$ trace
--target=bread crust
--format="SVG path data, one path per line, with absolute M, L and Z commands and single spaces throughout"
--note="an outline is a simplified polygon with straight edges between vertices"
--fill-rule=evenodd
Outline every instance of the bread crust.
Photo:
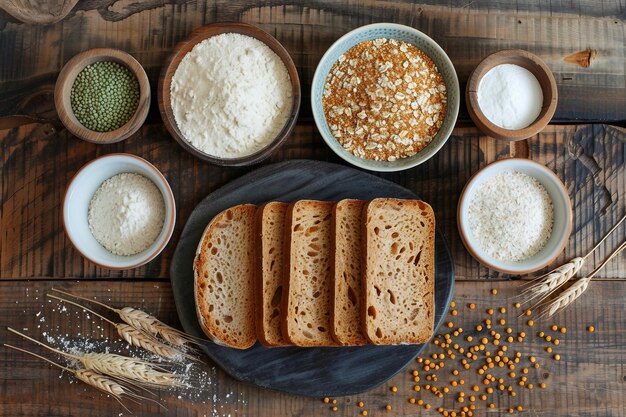
M 198 245 L 193 265 L 194 277 L 194 295 L 199 325 L 207 337 L 215 343 L 221 345 L 241 349 L 246 349 L 254 345 L 256 341 L 256 332 L 252 323 L 253 329 L 250 335 L 237 338 L 229 334 L 220 331 L 211 319 L 215 314 L 211 312 L 207 305 L 204 291 L 209 286 L 207 269 L 211 262 L 211 255 L 209 246 L 212 242 L 213 236 L 218 226 L 229 214 L 233 216 L 249 216 L 253 220 L 256 213 L 256 206 L 251 204 L 242 204 L 223 211 L 214 217 L 205 229 Z M 250 264 L 250 270 L 252 275 L 256 266 L 254 262 L 257 257 L 256 246 L 253 240 L 250 250 L 251 258 L 242 261 Z M 250 319 L 254 322 L 254 297 L 250 297 L 251 309 Z M 254 277 L 253 274 L 250 278 L 250 284 L 254 286 Z M 254 236 L 255 232 L 251 230 L 251 235 Z

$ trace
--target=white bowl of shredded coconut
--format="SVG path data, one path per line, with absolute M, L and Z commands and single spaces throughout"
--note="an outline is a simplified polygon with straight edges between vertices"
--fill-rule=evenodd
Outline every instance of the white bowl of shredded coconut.
M 541 269 L 553 261 L 564 249 L 572 229 L 572 212 L 570 199 L 566 189 L 561 181 L 551 170 L 540 164 L 526 159 L 513 158 L 494 162 L 478 172 L 469 180 L 460 197 L 457 214 L 458 227 L 463 243 L 474 258 L 491 269 L 510 274 L 525 274 Z
M 173 232 L 176 214 L 174 197 L 168 182 L 158 169 L 142 158 L 129 154 L 110 154 L 94 160 L 81 168 L 71 181 L 66 191 L 63 208 L 63 220 L 66 233 L 73 245 L 85 258 L 102 267 L 110 269 L 131 269 L 145 264 L 160 254 L 169 241 Z

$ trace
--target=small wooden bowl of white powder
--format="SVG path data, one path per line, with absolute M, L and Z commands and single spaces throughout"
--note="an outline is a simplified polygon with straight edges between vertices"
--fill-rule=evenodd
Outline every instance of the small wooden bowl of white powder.
M 525 139 L 535 135 L 545 128 L 552 118 L 556 109 L 558 98 L 557 86 L 553 75 L 545 62 L 535 55 L 523 50 L 503 50 L 490 55 L 481 62 L 471 74 L 466 87 L 466 104 L 471 118 L 480 130 L 489 136 L 499 139 L 513 141 Z
M 198 28 L 184 41 L 179 43 L 163 68 L 158 87 L 160 113 L 169 132 L 180 145 L 195 156 L 215 164 L 225 166 L 238 166 L 254 164 L 266 158 L 284 142 L 294 127 L 299 110 L 301 97 L 300 84 L 296 68 L 288 52 L 274 37 L 254 26 L 241 23 L 219 23 Z
M 174 197 L 167 181 L 158 169 L 142 158 L 129 154 L 110 154 L 94 160 L 80 169 L 68 185 L 63 206 L 63 220 L 66 233 L 72 244 L 84 257 L 103 268 L 112 269 L 130 269 L 138 267 L 150 261 L 162 252 L 172 235 L 175 223 L 176 213 Z
M 540 164 L 526 159 L 511 158 L 495 162 L 478 171 L 467 183 L 460 197 L 457 213 L 458 228 L 464 245 L 473 257 L 489 268 L 509 274 L 526 274 L 540 269 L 551 263 L 563 250 L 568 240 L 572 226 L 572 213 L 571 204 L 567 190 L 561 181 L 551 170 Z

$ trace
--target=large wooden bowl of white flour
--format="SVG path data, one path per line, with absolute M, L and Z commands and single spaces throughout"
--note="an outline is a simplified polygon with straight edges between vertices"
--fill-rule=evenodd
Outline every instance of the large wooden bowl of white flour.
M 296 68 L 289 54 L 281 44 L 269 34 L 254 26 L 240 23 L 219 23 L 198 28 L 184 41 L 178 44 L 164 66 L 159 80 L 158 101 L 160 112 L 166 127 L 175 140 L 189 152 L 202 159 L 218 165 L 238 166 L 254 164 L 266 158 L 284 142 L 291 132 L 295 124 L 301 101 L 300 84 Z

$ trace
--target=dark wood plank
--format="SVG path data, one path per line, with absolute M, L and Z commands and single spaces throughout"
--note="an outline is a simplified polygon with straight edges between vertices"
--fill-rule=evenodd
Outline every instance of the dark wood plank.
M 1 205 L 0 218 L 0 278 L 168 277 L 169 262 L 181 231 L 190 213 L 202 198 L 229 181 L 251 171 L 255 167 L 222 169 L 194 158 L 174 142 L 161 124 L 147 124 L 139 133 L 122 143 L 99 146 L 81 141 L 46 124 L 35 124 L 0 132 Z M 113 152 L 129 152 L 150 160 L 162 171 L 170 183 L 177 201 L 178 218 L 174 236 L 163 254 L 146 266 L 130 271 L 120 272 L 104 270 L 84 260 L 71 246 L 63 231 L 61 209 L 65 188 L 73 175 L 81 166 L 98 156 Z M 604 125 L 581 125 L 577 126 L 551 126 L 530 141 L 528 149 L 521 145 L 514 147 L 513 155 L 523 154 L 550 167 L 566 184 L 573 202 L 575 226 L 569 246 L 555 264 L 585 253 L 623 214 L 626 195 L 626 130 Z M 459 195 L 468 178 L 487 163 L 509 156 L 512 152 L 507 144 L 481 135 L 473 128 L 455 129 L 453 136 L 436 156 L 421 166 L 402 172 L 379 175 L 410 189 L 432 204 L 456 263 L 458 279 L 497 278 L 501 275 L 478 265 L 469 255 L 460 241 L 456 227 L 456 207 Z M 283 147 L 262 165 L 296 158 L 320 160 L 342 163 L 323 142 L 311 125 L 299 125 Z M 599 262 L 624 239 L 626 227 L 622 227 L 600 248 L 589 267 Z M 601 277 L 626 278 L 626 269 L 612 265 L 600 273 Z
M 449 318 L 464 329 L 463 336 L 483 337 L 472 329 L 486 317 L 485 309 L 506 306 L 507 314 L 497 314 L 491 319 L 505 318 L 515 336 L 523 330 L 527 335 L 523 343 L 507 343 L 509 357 L 518 351 L 523 355 L 516 369 L 517 376 L 511 380 L 500 367 L 489 371 L 506 379 L 505 385 L 513 384 L 517 397 L 495 393 L 486 401 L 476 400 L 477 415 L 486 415 L 486 403 L 493 402 L 496 408 L 487 415 L 503 415 L 509 407 L 523 405 L 524 411 L 519 415 L 580 416 L 624 416 L 623 364 L 626 360 L 626 318 L 623 306 L 624 283 L 619 281 L 594 281 L 585 294 L 567 310 L 552 320 L 537 323 L 532 329 L 526 325 L 527 318 L 517 319 L 518 310 L 512 306 L 520 289 L 516 282 L 459 282 L 456 290 L 457 316 Z M 169 410 L 160 412 L 154 405 L 130 406 L 135 415 L 200 416 L 353 416 L 358 415 L 357 401 L 363 401 L 370 416 L 411 415 L 437 415 L 434 410 L 442 404 L 450 411 L 469 404 L 469 395 L 481 395 L 486 390 L 473 362 L 470 370 L 462 370 L 460 354 L 455 360 L 445 359 L 445 367 L 437 372 L 438 382 L 429 382 L 423 369 L 414 363 L 388 382 L 366 393 L 337 399 L 338 412 L 334 412 L 318 398 L 299 397 L 267 391 L 232 379 L 208 362 L 203 368 L 211 378 L 203 402 L 192 401 L 166 393 L 160 394 Z M 131 306 L 144 309 L 176 326 L 177 321 L 169 284 L 162 282 L 109 282 L 84 280 L 79 282 L 0 282 L 0 341 L 42 352 L 40 349 L 8 332 L 5 326 L 11 326 L 41 340 L 44 335 L 78 337 L 78 333 L 89 338 L 114 337 L 109 325 L 88 319 L 76 309 L 60 310 L 55 302 L 47 303 L 43 295 L 52 285 L 89 297 L 95 296 L 118 306 Z M 0 346 L 0 416 L 79 415 L 84 417 L 117 415 L 125 411 L 115 402 L 80 384 L 69 384 L 69 377 L 39 360 Z M 541 329 L 561 341 L 553 352 L 562 355 L 559 363 L 543 350 L 550 344 L 534 335 Z M 449 386 L 451 391 L 442 400 L 429 393 L 423 386 L 430 383 L 440 387 Z M 528 382 L 536 386 L 532 390 L 516 385 L 524 367 L 529 367 Z M 432 412 L 424 414 L 424 408 L 407 402 L 410 397 L 423 400 L 432 405 Z M 413 378 L 410 372 L 419 368 L 421 392 L 415 392 Z M 551 332 L 548 327 L 554 323 L 567 328 L 567 334 Z M 423 358 L 443 351 L 431 343 Z M 527 359 L 534 355 L 540 364 L 540 369 L 533 369 Z M 465 392 L 465 401 L 462 405 L 454 400 L 461 389 Z M 462 336 L 453 341 L 466 348 L 470 345 Z M 453 380 L 464 379 L 464 385 L 455 387 L 447 385 Z M 597 328 L 593 334 L 585 330 L 589 324 Z M 478 307 L 471 311 L 466 305 L 472 301 Z M 450 372 L 457 368 L 462 372 L 455 378 Z M 472 385 L 479 385 L 480 393 L 472 392 Z M 392 405 L 392 413 L 383 409 L 386 404 Z M 537 387 L 542 381 L 547 384 L 546 390 Z M 499 290 L 496 296 L 490 294 L 491 287 Z M 397 394 L 390 391 L 392 386 L 399 388 Z M 503 334 L 502 326 L 496 325 L 497 330 Z M 490 343 L 486 349 L 494 350 Z
M 449 54 L 458 72 L 462 87 L 473 69 L 482 58 L 500 49 L 513 48 L 525 49 L 540 56 L 554 72 L 559 89 L 559 103 L 554 121 L 599 121 L 612 122 L 626 119 L 626 70 L 623 63 L 626 58 L 624 42 L 626 27 L 624 2 L 616 0 L 599 4 L 593 0 L 577 2 L 520 2 L 509 0 L 496 2 L 455 0 L 443 6 L 432 0 L 418 5 L 399 1 L 383 2 L 368 0 L 358 3 L 323 1 L 307 6 L 280 1 L 269 4 L 263 1 L 221 0 L 215 2 L 172 0 L 161 0 L 144 2 L 99 0 L 79 3 L 63 21 L 43 26 L 19 24 L 10 16 L 0 14 L 0 50 L 12 52 L 0 60 L 0 117 L 14 114 L 53 119 L 55 115 L 51 98 L 53 84 L 63 64 L 76 54 L 90 48 L 106 46 L 123 49 L 135 56 L 145 66 L 154 89 L 161 66 L 176 43 L 183 39 L 195 28 L 212 22 L 239 21 L 256 25 L 274 35 L 291 54 L 299 70 L 303 89 L 302 120 L 310 120 L 309 88 L 316 65 L 324 52 L 336 39 L 353 28 L 374 22 L 389 21 L 413 26 L 433 37 Z M 596 50 L 595 58 L 588 67 L 566 62 L 565 57 L 588 49 Z M 459 120 L 469 120 L 463 107 Z M 152 118 L 159 117 L 153 107 Z

